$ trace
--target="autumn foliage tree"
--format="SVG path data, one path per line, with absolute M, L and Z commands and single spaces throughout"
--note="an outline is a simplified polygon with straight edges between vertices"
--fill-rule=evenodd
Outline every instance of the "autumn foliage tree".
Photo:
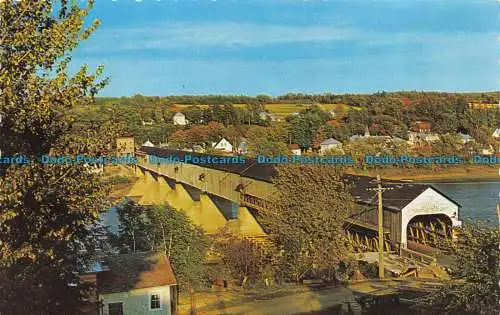
M 340 169 L 330 165 L 285 164 L 279 166 L 274 181 L 276 192 L 269 207 L 261 213 L 263 226 L 269 230 L 271 240 L 281 251 L 282 270 L 287 278 L 298 281 L 308 274 L 319 276 L 332 280 L 335 276 L 341 261 L 349 261 L 348 250 L 343 225 L 353 206 L 352 199 L 341 177 L 342 173 Z
M 248 280 L 253 282 L 267 279 L 270 280 L 273 278 L 275 272 L 273 264 L 273 259 L 272 252 L 268 251 L 263 245 L 255 241 L 250 240 L 238 235 L 227 228 L 223 228 L 213 236 L 213 250 L 220 258 L 223 271 L 228 277 L 239 282 Z
M 83 134 L 72 132 L 74 120 L 70 110 L 77 105 L 88 104 L 94 94 L 106 84 L 106 80 L 96 82 L 103 68 L 89 74 L 86 65 L 71 77 L 68 73 L 68 65 L 71 59 L 68 53 L 89 36 L 98 24 L 93 22 L 88 29 L 84 27 L 84 20 L 92 6 L 93 0 L 84 8 L 79 7 L 76 1 L 71 4 L 64 0 L 57 5 L 52 1 L 19 1 L 8 0 L 0 2 L 0 112 L 2 116 L 0 127 L 2 156 L 25 155 L 30 161 L 25 165 L 0 165 L 0 309 L 2 314 L 75 314 L 82 291 L 77 274 L 79 264 L 85 257 L 84 253 L 90 253 L 95 242 L 91 227 L 97 220 L 100 212 L 105 209 L 107 191 L 101 182 L 100 175 L 91 173 L 81 164 L 43 165 L 38 157 L 46 154 L 72 156 L 83 154 L 93 156 L 106 155 L 113 128 L 105 124 Z
M 489 225 L 482 222 L 468 222 L 459 230 L 458 242 L 452 249 L 453 263 L 451 267 L 451 280 L 437 293 L 430 294 L 419 301 L 418 305 L 433 308 L 436 314 L 479 315 L 500 314 L 500 289 L 498 285 L 498 279 L 500 279 L 500 231 L 498 227 Z

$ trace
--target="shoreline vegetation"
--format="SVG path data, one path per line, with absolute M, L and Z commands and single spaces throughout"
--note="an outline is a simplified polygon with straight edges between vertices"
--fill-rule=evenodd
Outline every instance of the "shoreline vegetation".
M 394 180 L 406 180 L 416 182 L 422 182 L 422 181 L 439 183 L 460 182 L 500 182 L 500 175 L 498 167 L 481 165 L 469 165 L 467 166 L 450 166 L 445 169 L 434 170 L 432 169 L 416 168 L 412 169 L 394 168 L 381 169 L 377 170 L 373 169 L 369 169 L 365 171 L 357 169 L 351 169 L 347 172 L 355 175 L 376 176 L 379 174 L 383 178 Z

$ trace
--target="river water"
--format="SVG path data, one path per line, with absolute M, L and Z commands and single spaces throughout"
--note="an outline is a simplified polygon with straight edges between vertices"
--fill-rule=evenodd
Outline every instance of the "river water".
M 460 215 L 460 221 L 466 218 L 488 220 L 494 224 L 498 224 L 498 219 L 496 213 L 496 205 L 499 201 L 500 187 L 500 179 L 499 181 L 479 182 L 442 183 L 426 183 L 431 185 L 461 205 Z M 118 226 L 118 220 L 115 209 L 113 207 L 103 215 L 104 224 L 109 225 L 111 230 L 116 233 Z
M 461 205 L 460 214 L 460 220 L 463 220 L 467 218 L 485 220 L 489 220 L 491 223 L 498 224 L 498 219 L 496 213 L 496 204 L 500 201 L 499 197 L 500 191 L 500 179 L 499 181 L 479 182 L 442 183 L 428 183 Z

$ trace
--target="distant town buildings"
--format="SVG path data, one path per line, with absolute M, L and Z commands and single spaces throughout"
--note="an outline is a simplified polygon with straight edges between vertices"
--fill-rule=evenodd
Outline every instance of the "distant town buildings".
M 141 146 L 150 147 L 155 147 L 155 146 L 149 139 Z
M 173 116 L 173 121 L 174 125 L 184 126 L 188 124 L 189 122 L 186 118 L 186 117 L 183 113 L 179 112 Z
M 368 127 L 367 128 L 366 126 L 364 135 L 354 135 L 349 138 L 349 141 L 354 141 L 370 139 L 371 140 L 383 142 L 387 142 L 391 141 L 392 137 L 390 136 L 373 136 L 371 135 Z
M 440 138 L 438 134 L 429 132 L 415 132 L 411 131 L 408 135 L 409 141 L 408 139 L 409 144 L 414 145 L 426 144 L 434 142 L 439 141 Z
M 213 144 L 213 148 L 217 150 L 221 150 L 221 151 L 229 153 L 233 152 L 233 146 L 227 139 L 223 138 L 218 142 Z
M 426 133 L 431 132 L 432 128 L 432 123 L 428 121 L 415 121 L 411 127 L 411 131 L 419 133 Z
M 298 144 L 288 144 L 287 146 L 289 150 L 290 150 L 293 155 L 299 155 L 300 157 L 301 153 L 301 150 Z
M 470 136 L 471 135 L 459 133 L 458 135 L 460 139 L 460 141 L 463 145 L 464 144 L 471 142 L 475 142 L 475 139 Z
M 320 144 L 320 148 L 319 152 L 320 154 L 324 154 L 335 149 L 339 149 L 339 151 L 342 147 L 342 143 L 339 141 L 333 138 L 330 138 L 325 140 Z
M 142 124 L 143 126 L 150 125 L 154 125 L 154 121 L 152 120 L 150 120 L 146 121 L 142 120 Z
M 498 138 L 496 139 L 500 138 L 500 128 L 498 128 L 493 132 L 492 137 L 494 138 Z

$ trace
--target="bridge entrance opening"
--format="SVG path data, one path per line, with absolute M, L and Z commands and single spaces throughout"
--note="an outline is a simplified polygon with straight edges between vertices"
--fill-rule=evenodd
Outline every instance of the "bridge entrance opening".
M 431 215 L 419 215 L 412 218 L 407 225 L 407 236 L 408 246 L 422 248 L 426 247 L 447 249 L 449 243 L 452 239 L 452 223 L 451 218 L 444 214 L 433 214 Z

